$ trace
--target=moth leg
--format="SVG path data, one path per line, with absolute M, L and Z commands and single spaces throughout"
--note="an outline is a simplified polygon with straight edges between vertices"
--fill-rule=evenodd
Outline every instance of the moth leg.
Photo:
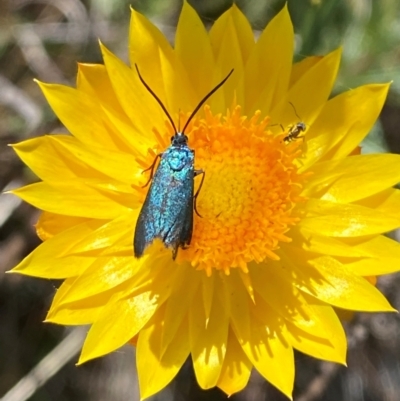
M 202 175 L 202 179 L 198 188 L 194 196 L 194 209 L 196 213 L 199 217 L 203 217 L 198 213 L 197 208 L 197 198 L 200 191 L 202 187 L 205 177 L 205 172 L 202 170 L 196 170 L 195 169 L 194 174 L 195 177 L 201 174 Z
M 158 158 L 161 158 L 162 154 L 163 153 L 157 154 L 151 166 L 148 168 L 142 171 L 142 174 L 146 172 L 147 171 L 151 170 L 150 176 L 148 180 L 144 186 L 142 187 L 144 188 L 149 184 L 153 177 L 154 173 L 154 169 Z
M 172 253 L 172 259 L 175 260 L 177 256 L 178 252 L 178 246 L 177 246 L 173 248 Z

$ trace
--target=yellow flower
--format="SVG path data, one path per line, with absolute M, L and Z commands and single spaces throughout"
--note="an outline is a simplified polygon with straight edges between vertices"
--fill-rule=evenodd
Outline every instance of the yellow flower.
M 235 5 L 219 18 L 208 33 L 192 8 L 185 3 L 180 17 L 173 49 L 157 28 L 136 11 L 132 11 L 130 39 L 130 68 L 101 45 L 105 66 L 79 64 L 77 88 L 39 83 L 48 101 L 71 135 L 54 135 L 30 139 L 14 146 L 17 153 L 42 181 L 14 191 L 17 195 L 43 211 L 36 228 L 43 243 L 13 270 L 36 277 L 65 279 L 55 296 L 46 321 L 68 325 L 91 324 L 79 363 L 110 353 L 128 342 L 135 344 L 141 397 L 145 398 L 163 389 L 174 377 L 191 354 L 197 381 L 205 389 L 217 386 L 229 395 L 246 387 L 252 367 L 290 398 L 294 379 L 293 349 L 326 360 L 345 364 L 346 338 L 334 308 L 364 311 L 390 311 L 394 310 L 367 277 L 393 272 L 399 269 L 400 245 L 381 234 L 400 227 L 400 192 L 391 187 L 400 181 L 399 155 L 361 155 L 358 146 L 377 118 L 387 94 L 388 84 L 366 85 L 329 99 L 339 65 L 340 49 L 322 57 L 310 57 L 292 66 L 294 34 L 286 6 L 271 22 L 255 43 L 250 24 Z M 194 213 L 194 230 L 190 247 L 179 250 L 176 261 L 161 242 L 154 242 L 138 260 L 133 255 L 133 232 L 148 189 L 149 172 L 141 174 L 168 145 L 174 132 L 165 114 L 139 80 L 134 64 L 181 128 L 198 103 L 233 68 L 235 72 L 196 115 L 186 131 L 189 147 L 195 151 L 195 168 L 207 172 L 196 204 L 201 217 Z M 296 114 L 302 117 L 307 129 L 297 137 L 293 130 L 300 121 Z M 195 178 L 196 189 L 202 179 Z

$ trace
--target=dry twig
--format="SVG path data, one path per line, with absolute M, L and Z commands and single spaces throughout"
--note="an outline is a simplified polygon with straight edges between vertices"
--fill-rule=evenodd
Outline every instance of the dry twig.
M 75 328 L 45 357 L 24 377 L 10 390 L 0 399 L 0 401 L 25 401 L 32 395 L 45 383 L 53 376 L 68 362 L 78 353 L 81 348 L 86 331 L 84 328 Z

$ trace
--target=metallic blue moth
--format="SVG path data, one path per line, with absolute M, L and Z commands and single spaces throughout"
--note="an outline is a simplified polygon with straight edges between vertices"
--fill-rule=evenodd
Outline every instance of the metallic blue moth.
M 175 133 L 171 138 L 171 145 L 162 153 L 158 154 L 151 167 L 144 171 L 150 170 L 150 178 L 147 184 L 151 181 L 150 187 L 139 215 L 134 234 L 134 254 L 136 258 L 140 258 L 147 247 L 156 239 L 160 239 L 164 244 L 166 248 L 171 248 L 173 258 L 175 260 L 179 246 L 183 249 L 190 245 L 193 229 L 193 210 L 198 214 L 196 207 L 196 199 L 204 180 L 205 174 L 203 170 L 194 170 L 194 151 L 188 147 L 188 138 L 185 134 L 185 130 L 194 116 L 209 97 L 221 87 L 233 72 L 233 70 L 201 100 L 187 121 L 182 131 L 178 131 L 170 115 L 161 101 L 143 79 L 136 64 L 136 69 L 142 83 L 160 105 L 171 123 Z M 194 193 L 194 177 L 203 173 L 202 181 L 195 195 Z M 155 168 L 158 157 L 160 159 L 159 166 Z

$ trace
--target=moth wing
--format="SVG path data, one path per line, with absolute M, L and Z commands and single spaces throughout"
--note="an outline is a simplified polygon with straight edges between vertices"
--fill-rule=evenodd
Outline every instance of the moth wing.
M 136 258 L 140 258 L 143 254 L 146 248 L 155 238 L 154 234 L 154 230 L 149 223 L 148 217 L 150 214 L 151 207 L 151 203 L 149 200 L 149 196 L 147 196 L 139 215 L 135 229 L 134 238 L 134 254 Z
M 184 223 L 182 229 L 182 231 L 180 237 L 180 245 L 183 247 L 190 245 L 193 229 L 193 194 L 191 198 L 188 202 L 184 219 Z
M 183 168 L 174 171 L 166 157 L 179 156 L 183 150 L 173 149 L 165 152 L 155 173 L 141 211 L 140 212 L 135 230 L 134 241 L 134 253 L 137 258 L 142 256 L 147 246 L 152 243 L 154 239 L 160 238 L 166 247 L 173 250 L 173 258 L 175 258 L 179 246 L 183 247 L 189 244 L 192 236 L 193 224 L 193 200 L 194 182 L 193 161 L 190 157 Z M 188 152 L 185 150 L 185 158 Z
M 182 231 L 185 231 L 183 238 L 186 239 L 188 234 L 188 229 L 192 227 L 192 222 L 186 222 L 187 217 L 193 219 L 193 200 L 193 181 L 188 170 L 187 177 L 177 185 L 171 172 L 164 166 L 160 168 L 156 172 L 139 215 L 135 229 L 134 240 L 134 253 L 135 257 L 140 258 L 143 254 L 147 246 L 149 245 L 157 238 L 161 239 L 167 247 L 172 249 L 175 256 L 177 248 L 181 245 Z M 185 230 L 186 225 L 189 227 Z

